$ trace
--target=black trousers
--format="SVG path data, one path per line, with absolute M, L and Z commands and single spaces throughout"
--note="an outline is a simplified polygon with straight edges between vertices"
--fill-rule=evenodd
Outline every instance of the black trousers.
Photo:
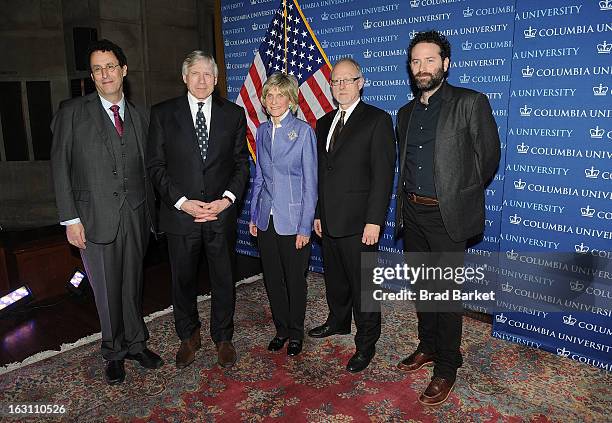
M 305 277 L 311 250 L 311 244 L 309 243 L 300 249 L 295 249 L 296 235 L 279 235 L 275 230 L 272 216 L 271 215 L 268 229 L 264 231 L 258 229 L 257 237 L 261 258 L 265 285 L 271 309 L 277 336 L 294 340 L 302 340 L 304 336 L 304 326 L 307 292 L 307 286 Z
M 218 230 L 218 222 L 213 221 L 198 224 L 192 232 L 186 235 L 167 234 L 170 264 L 172 275 L 173 310 L 177 334 L 181 340 L 188 340 L 195 330 L 199 330 L 201 325 L 197 308 L 198 282 L 198 270 L 201 257 L 204 253 L 208 264 L 211 287 L 211 301 L 210 334 L 213 342 L 231 341 L 234 329 L 233 320 L 235 305 L 235 288 L 233 280 L 231 260 L 231 249 L 226 232 Z
M 354 318 L 357 330 L 355 337 L 356 349 L 367 354 L 373 353 L 381 332 L 381 313 L 377 311 L 371 311 L 372 305 L 368 311 L 362 310 L 361 264 L 361 253 L 373 253 L 377 251 L 378 245 L 366 245 L 361 242 L 362 234 L 358 234 L 345 237 L 330 237 L 324 233 L 322 241 L 323 259 L 325 272 L 324 277 L 326 288 L 326 297 L 329 309 L 329 314 L 326 323 L 333 328 L 350 331 L 351 325 L 351 313 Z M 373 305 L 379 307 L 379 303 L 377 302 Z
M 146 206 L 142 205 L 133 211 L 126 200 L 120 210 L 120 218 L 117 236 L 113 242 L 106 244 L 100 244 L 86 241 L 86 249 L 80 250 L 87 276 L 93 290 L 101 327 L 102 340 L 101 353 L 106 360 L 122 360 L 128 352 L 134 354 L 144 350 L 149 335 L 142 314 L 143 260 L 149 238 L 148 221 L 146 217 Z
M 416 350 L 430 354 L 434 354 L 434 376 L 439 376 L 454 382 L 457 370 L 463 363 L 460 348 L 462 332 L 462 312 L 421 312 L 417 311 L 419 344 Z M 409 252 L 453 252 L 460 253 L 465 251 L 466 241 L 456 242 L 450 238 L 444 226 L 440 212 L 439 207 L 416 204 L 404 198 L 402 213 L 404 229 L 404 251 Z

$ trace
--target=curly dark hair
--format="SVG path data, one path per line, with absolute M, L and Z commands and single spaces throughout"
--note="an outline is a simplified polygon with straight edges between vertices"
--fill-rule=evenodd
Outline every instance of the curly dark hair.
M 411 54 L 413 47 L 419 43 L 425 42 L 435 44 L 440 47 L 440 54 L 443 61 L 448 57 L 450 61 L 451 53 L 451 47 L 450 43 L 445 36 L 434 30 L 430 30 L 428 31 L 418 32 L 411 41 L 409 45 L 408 52 L 408 56 L 409 62 L 411 58 Z
M 87 56 L 89 61 L 93 52 L 100 51 L 106 52 L 107 51 L 111 52 L 115 55 L 118 60 L 121 67 L 127 65 L 127 59 L 122 49 L 117 45 L 111 41 L 104 39 L 93 41 L 88 45 L 87 52 Z

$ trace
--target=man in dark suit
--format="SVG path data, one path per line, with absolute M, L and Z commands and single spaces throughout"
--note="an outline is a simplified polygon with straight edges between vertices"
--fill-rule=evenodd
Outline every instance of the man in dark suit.
M 211 313 L 210 332 L 218 353 L 218 365 L 229 368 L 236 362 L 236 353 L 232 343 L 235 296 L 231 259 L 237 215 L 234 203 L 242 197 L 249 175 L 245 112 L 241 107 L 212 94 L 217 81 L 218 69 L 213 57 L 200 51 L 193 51 L 184 60 L 182 70 L 183 79 L 188 89 L 187 94 L 161 103 L 152 108 L 148 148 L 148 170 L 161 199 L 160 229 L 167 234 L 169 254 L 172 274 L 172 286 L 175 327 L 181 341 L 176 357 L 177 368 L 184 368 L 194 361 L 196 351 L 201 347 L 200 324 L 197 308 L 198 284 L 197 280 L 198 266 L 202 253 L 206 257 L 210 271 L 211 293 Z
M 484 187 L 493 176 L 500 160 L 500 144 L 497 127 L 487 97 L 475 91 L 452 86 L 445 81 L 450 61 L 450 45 L 444 36 L 435 31 L 417 33 L 409 45 L 409 65 L 413 81 L 419 91 L 416 98 L 400 109 L 397 120 L 397 133 L 400 156 L 400 177 L 396 195 L 397 201 L 395 225 L 397 235 L 403 230 L 405 252 L 424 253 L 439 257 L 439 253 L 451 253 L 446 255 L 457 266 L 463 266 L 463 256 L 467 240 L 482 233 L 484 229 Z M 438 405 L 446 400 L 455 382 L 457 369 L 463 364 L 460 349 L 462 326 L 461 308 L 443 312 L 420 312 L 417 304 L 419 344 L 415 352 L 398 364 L 399 368 L 409 372 L 415 371 L 426 365 L 434 364 L 433 379 L 418 400 L 425 405 Z
M 120 383 L 125 379 L 124 358 L 136 360 L 145 368 L 158 368 L 164 363 L 159 356 L 146 348 L 148 333 L 142 317 L 143 260 L 155 215 L 153 189 L 146 175 L 144 151 L 148 123 L 143 113 L 124 98 L 122 81 L 127 74 L 127 60 L 121 48 L 108 40 L 101 40 L 91 44 L 88 51 L 91 73 L 97 92 L 64 102 L 54 118 L 51 158 L 57 205 L 61 224 L 65 225 L 68 241 L 80 249 L 86 272 L 93 289 L 102 332 L 102 354 L 106 361 L 105 378 L 109 384 Z
M 367 367 L 375 353 L 375 345 L 380 335 L 381 317 L 379 310 L 362 309 L 361 268 L 361 253 L 375 253 L 384 223 L 393 183 L 395 160 L 395 142 L 391 117 L 386 112 L 361 101 L 360 94 L 364 81 L 359 64 L 352 59 L 346 57 L 334 65 L 331 78 L 332 94 L 339 105 L 338 109 L 327 114 L 318 120 L 316 130 L 318 150 L 318 187 L 319 195 L 316 218 L 314 223 L 315 231 L 322 239 L 326 292 L 329 314 L 325 323 L 308 331 L 311 337 L 321 338 L 336 334 L 348 334 L 351 330 L 351 315 L 354 315 L 357 332 L 355 336 L 356 351 L 349 361 L 346 368 L 351 372 L 359 372 Z

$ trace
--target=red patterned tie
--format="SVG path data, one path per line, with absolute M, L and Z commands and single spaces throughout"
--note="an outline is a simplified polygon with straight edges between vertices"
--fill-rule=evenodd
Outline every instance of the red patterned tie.
M 110 109 L 113 113 L 114 117 L 114 121 L 117 132 L 120 137 L 122 137 L 124 128 L 123 127 L 123 122 L 119 113 L 120 106 L 116 105 L 111 105 Z

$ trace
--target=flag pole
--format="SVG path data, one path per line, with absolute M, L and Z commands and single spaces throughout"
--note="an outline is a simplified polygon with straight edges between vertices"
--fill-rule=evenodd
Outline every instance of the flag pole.
M 287 54 L 288 56 L 287 41 L 287 0 L 283 0 L 284 14 L 283 12 L 284 20 L 284 52 L 285 74 L 289 73 L 288 72 L 288 61 Z

